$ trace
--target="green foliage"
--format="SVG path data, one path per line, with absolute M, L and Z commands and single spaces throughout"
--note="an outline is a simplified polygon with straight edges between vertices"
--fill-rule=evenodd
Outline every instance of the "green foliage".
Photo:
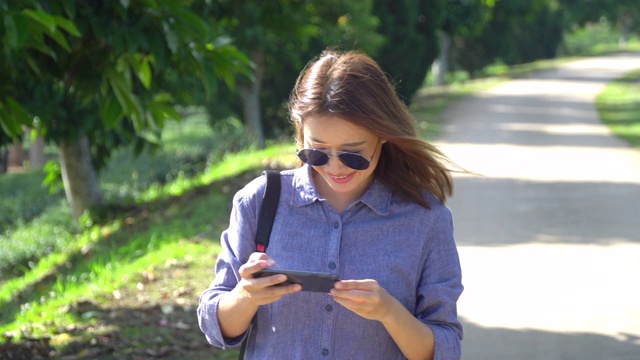
M 189 179 L 203 172 L 213 164 L 218 162 L 228 153 L 236 152 L 250 145 L 247 138 L 242 125 L 239 120 L 232 118 L 217 122 L 213 128 L 210 126 L 204 110 L 200 108 L 193 108 L 183 121 L 169 123 L 162 131 L 162 147 L 153 152 L 149 151 L 144 151 L 133 157 L 133 149 L 129 147 L 122 148 L 114 152 L 112 159 L 101 176 L 101 185 L 109 202 L 130 201 L 138 199 L 148 188 L 169 184 L 179 179 Z
M 547 59 L 555 57 L 558 46 L 561 42 L 565 24 L 563 13 L 556 5 L 554 1 L 546 0 L 536 0 L 534 1 L 504 1 L 496 2 L 491 14 L 491 19 L 481 33 L 459 39 L 453 44 L 452 53 L 452 69 L 457 70 L 462 69 L 474 75 L 483 68 L 498 61 L 508 65 L 520 64 L 542 59 Z
M 164 147 L 155 152 L 143 151 L 140 156 L 134 156 L 134 150 L 130 147 L 117 150 L 100 179 L 101 186 L 110 204 L 132 203 L 143 198 L 150 200 L 148 189 L 166 186 L 170 187 L 176 182 L 200 176 L 209 168 L 225 157 L 225 153 L 236 151 L 247 145 L 242 125 L 236 120 L 230 119 L 217 125 L 215 131 L 210 128 L 203 110 L 195 108 L 184 122 L 169 123 L 162 132 Z M 45 176 L 45 171 L 33 171 L 25 173 L 0 176 L 0 275 L 14 276 L 29 268 L 30 264 L 37 264 L 39 259 L 54 251 L 63 251 L 72 238 L 73 228 L 68 206 L 64 204 L 64 198 L 60 192 L 51 195 L 42 183 Z M 54 166 L 58 163 L 52 162 L 47 166 Z M 203 185 L 202 181 L 190 183 Z
M 38 263 L 39 259 L 56 251 L 64 251 L 73 239 L 75 230 L 72 225 L 72 218 L 68 204 L 59 197 L 53 198 L 46 195 L 37 198 L 34 193 L 23 193 L 23 197 L 13 198 L 17 206 L 13 207 L 3 201 L 0 205 L 3 214 L 11 214 L 12 209 L 16 212 L 23 211 L 26 206 L 31 213 L 25 214 L 17 214 L 13 220 L 0 235 L 0 280 L 23 274 Z
M 633 51 L 633 45 L 637 46 L 640 41 L 637 35 L 630 39 L 629 43 L 623 46 L 620 42 L 622 35 L 619 29 L 613 28 L 609 22 L 604 20 L 596 23 L 590 23 L 566 33 L 564 39 L 562 50 L 562 55 L 567 56 L 587 56 L 600 54 L 605 52 L 620 51 Z
M 636 19 L 636 25 L 640 24 L 637 20 L 640 10 L 640 3 L 636 0 L 559 0 L 560 7 L 565 14 L 567 21 L 570 25 L 575 25 L 582 26 L 589 23 L 598 22 L 603 19 L 608 19 L 608 21 L 614 24 L 620 24 L 627 19 L 631 20 Z
M 5 19 L 5 28 L 22 29 L 8 25 L 14 17 L 28 22 L 27 30 L 37 29 L 26 36 L 9 31 L 4 41 L 14 46 L 5 48 L 5 58 L 13 60 L 0 63 L 12 75 L 1 79 L 0 86 L 14 90 L 6 93 L 18 94 L 15 100 L 11 98 L 0 99 L 0 110 L 9 108 L 9 116 L 0 117 L 0 122 L 8 134 L 19 134 L 18 124 L 32 125 L 28 113 L 40 116 L 47 140 L 56 142 L 62 139 L 74 139 L 83 134 L 91 134 L 97 166 L 102 165 L 111 148 L 132 141 L 138 142 L 138 146 L 148 142 L 156 143 L 159 130 L 167 119 L 174 119 L 179 116 L 172 108 L 177 103 L 188 101 L 186 97 L 177 98 L 166 91 L 165 73 L 176 79 L 223 77 L 228 84 L 233 84 L 233 75 L 238 72 L 247 71 L 247 59 L 227 42 L 216 41 L 221 36 L 215 33 L 205 20 L 189 10 L 190 1 L 145 2 L 141 1 L 117 2 L 50 1 L 33 3 L 34 9 L 26 8 L 22 5 L 12 5 Z M 103 141 L 105 133 L 114 133 L 108 140 Z M 50 38 L 54 40 L 55 46 L 46 41 Z M 22 113 L 18 120 L 16 115 L 21 109 Z M 132 126 L 123 125 L 126 119 Z
M 389 0 L 375 0 L 373 12 L 380 20 L 378 32 L 385 37 L 385 43 L 379 50 L 375 57 L 385 72 L 389 74 L 396 84 L 398 93 L 408 104 L 415 93 L 422 85 L 430 66 L 437 56 L 438 46 L 436 31 L 444 20 L 444 2 L 440 1 L 418 0 L 403 1 Z
M 17 224 L 22 224 L 27 223 L 35 218 L 42 213 L 45 209 L 58 203 L 62 197 L 58 195 L 52 197 L 42 183 L 45 174 L 41 171 L 30 171 L 30 172 L 7 175 L 0 176 L 0 235 L 11 229 Z
M 262 81 L 260 98 L 262 106 L 262 116 L 267 135 L 275 137 L 290 133 L 290 126 L 286 112 L 286 103 L 298 75 L 306 63 L 328 47 L 343 49 L 358 49 L 374 54 L 384 39 L 375 30 L 379 22 L 372 14 L 372 0 L 356 1 L 330 0 L 321 2 L 310 0 L 246 1 L 236 1 L 226 0 L 214 2 L 204 10 L 215 21 L 220 22 L 226 31 L 233 35 L 236 43 L 241 50 L 248 54 L 264 53 L 264 60 L 253 58 L 255 64 L 250 80 Z M 208 98 L 206 104 L 213 122 L 232 116 L 242 118 L 241 95 L 239 90 L 221 91 L 227 87 L 219 83 L 220 92 L 218 98 Z M 250 79 L 240 79 L 246 85 Z
M 43 56 L 50 59 L 58 57 L 55 50 L 61 48 L 60 52 L 71 52 L 68 37 L 75 38 L 82 36 L 75 24 L 64 17 L 56 14 L 50 14 L 38 7 L 28 8 L 21 4 L 13 3 L 9 6 L 5 5 L 0 13 L 3 17 L 4 26 L 0 28 L 0 36 L 2 40 L 3 55 L 0 59 L 0 69 L 3 74 L 0 78 L 0 107 L 0 125 L 5 133 L 12 137 L 16 137 L 22 133 L 21 125 L 31 123 L 30 115 L 19 99 L 24 94 L 25 76 L 28 72 L 32 72 L 35 76 L 41 76 L 42 72 L 38 62 Z
M 84 179 L 95 179 L 96 170 L 104 167 L 113 150 L 132 143 L 137 153 L 159 143 L 159 135 L 167 120 L 176 120 L 180 115 L 174 109 L 176 105 L 190 104 L 194 98 L 183 92 L 170 92 L 186 84 L 196 86 L 195 91 L 211 93 L 210 82 L 219 77 L 232 87 L 237 73 L 248 73 L 248 59 L 231 45 L 226 35 L 220 33 L 201 16 L 192 11 L 190 0 L 152 1 L 135 0 L 127 1 L 34 0 L 5 4 L 1 10 L 5 33 L 0 33 L 4 45 L 0 62 L 0 95 L 0 103 L 0 124 L 4 132 L 13 137 L 21 136 L 21 125 L 34 126 L 32 119 L 39 118 L 39 127 L 48 142 L 69 144 L 71 149 L 81 139 L 90 139 L 93 164 L 82 169 Z M 99 205 L 101 196 L 95 182 L 75 180 L 74 171 L 67 171 L 70 176 L 65 186 L 84 186 L 89 189 L 66 189 L 76 216 L 89 204 Z M 92 194 L 90 199 L 81 199 L 79 194 Z M 65 164 L 74 164 L 73 159 L 66 159 Z
M 444 10 L 445 18 L 440 29 L 454 38 L 462 38 L 479 35 L 490 20 L 495 2 L 491 1 L 448 0 Z

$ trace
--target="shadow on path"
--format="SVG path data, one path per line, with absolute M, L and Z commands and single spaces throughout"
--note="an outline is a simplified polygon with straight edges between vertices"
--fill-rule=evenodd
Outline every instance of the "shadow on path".
M 566 146 L 612 148 L 627 148 L 628 144 L 613 137 L 611 132 L 602 124 L 593 120 L 595 110 L 592 103 L 568 98 L 562 98 L 557 95 L 528 94 L 500 95 L 494 94 L 488 99 L 480 95 L 474 96 L 465 100 L 464 108 L 477 108 L 483 110 L 463 115 L 472 120 L 465 122 L 453 122 L 445 126 L 445 130 L 448 134 L 445 141 L 449 143 L 482 144 L 506 144 L 530 146 Z M 626 114 L 633 104 L 617 106 L 616 111 Z M 631 122 L 621 121 L 618 126 L 632 126 Z M 457 113 L 453 111 L 452 117 L 458 117 Z M 461 134 L 473 134 L 473 136 L 461 136 Z
M 520 360 L 605 360 L 637 360 L 640 356 L 640 340 L 637 336 L 621 334 L 620 339 L 607 336 L 589 333 L 563 333 L 525 329 L 487 328 L 472 323 L 464 322 L 465 337 L 463 341 L 463 360 L 495 360 L 499 359 Z
M 606 245 L 617 242 L 631 242 L 640 243 L 640 226 L 637 222 L 631 223 L 627 217 L 620 214 L 638 213 L 640 209 L 640 184 L 589 182 L 535 182 L 506 179 L 478 178 L 456 178 L 455 195 L 448 204 L 454 213 L 456 237 L 459 245 L 491 246 L 500 245 L 513 245 L 533 242 Z

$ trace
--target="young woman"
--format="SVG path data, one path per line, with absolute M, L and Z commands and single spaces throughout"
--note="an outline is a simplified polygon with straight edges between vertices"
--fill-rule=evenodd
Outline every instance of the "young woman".
M 201 297 L 198 312 L 200 327 L 211 344 L 223 348 L 238 346 L 246 336 L 253 320 L 247 348 L 247 359 L 460 359 L 462 327 L 457 318 L 456 303 L 463 289 L 459 261 L 453 234 L 451 213 L 444 203 L 452 188 L 451 178 L 441 153 L 418 137 L 413 119 L 386 75 L 370 57 L 356 52 L 326 52 L 308 65 L 299 78 L 290 98 L 290 114 L 297 131 L 298 156 L 304 164 L 299 169 L 283 171 L 280 200 L 267 253 L 256 252 L 255 238 L 257 219 L 265 184 L 262 178 L 254 180 L 235 195 L 229 228 L 221 236 L 222 252 L 217 259 L 215 279 Z M 300 285 L 272 286 L 286 280 L 282 274 L 254 279 L 254 274 L 265 268 L 330 272 L 341 278 L 327 294 L 303 291 Z

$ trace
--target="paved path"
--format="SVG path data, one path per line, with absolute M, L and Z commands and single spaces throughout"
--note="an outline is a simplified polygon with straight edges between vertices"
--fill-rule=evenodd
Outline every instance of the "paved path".
M 595 96 L 608 81 L 640 66 L 640 54 L 594 58 L 571 62 L 555 70 L 541 72 L 524 79 L 507 82 L 453 106 L 444 113 L 447 126 L 437 145 L 458 164 L 482 176 L 457 176 L 455 193 L 449 204 L 453 211 L 466 289 L 459 302 L 459 314 L 465 323 L 464 359 L 471 360 L 633 359 L 640 360 L 640 152 L 614 136 L 600 123 L 594 105 Z

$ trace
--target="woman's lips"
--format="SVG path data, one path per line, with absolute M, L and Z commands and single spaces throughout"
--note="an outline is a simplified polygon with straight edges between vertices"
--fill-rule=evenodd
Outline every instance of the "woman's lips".
M 352 173 L 348 175 L 342 175 L 338 176 L 329 174 L 328 175 L 332 181 L 339 184 L 343 184 L 348 182 L 352 179 L 355 174 L 356 173 Z

